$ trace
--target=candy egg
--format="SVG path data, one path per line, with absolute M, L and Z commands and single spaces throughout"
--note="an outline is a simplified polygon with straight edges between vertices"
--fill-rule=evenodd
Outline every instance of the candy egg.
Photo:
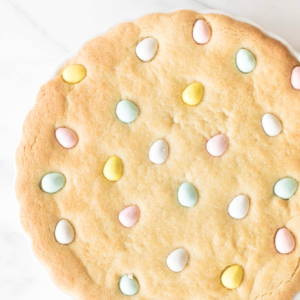
M 78 142 L 78 137 L 76 133 L 72 130 L 68 128 L 61 127 L 56 129 L 55 134 L 57 140 L 62 147 L 69 149 L 75 147 Z
M 278 252 L 283 254 L 287 254 L 290 253 L 294 250 L 295 246 L 295 240 L 293 234 L 286 228 L 282 228 L 278 230 L 275 237 L 275 246 Z
M 208 43 L 211 37 L 211 29 L 207 22 L 203 20 L 197 20 L 193 28 L 193 37 L 196 43 L 200 44 L 204 44 Z
M 182 100 L 187 104 L 192 106 L 196 105 L 200 103 L 203 97 L 204 89 L 203 85 L 201 83 L 197 82 L 198 83 L 193 83 L 187 86 L 183 92 L 182 95 Z
M 55 237 L 58 243 L 59 242 L 61 244 L 69 244 L 73 242 L 75 235 L 74 230 L 71 224 L 66 220 L 60 220 L 56 226 L 55 233 Z
M 179 248 L 170 253 L 168 257 L 167 258 L 167 265 L 170 269 L 171 271 L 176 272 L 181 272 L 185 267 L 188 261 L 189 256 L 187 250 L 183 248 Z
M 266 134 L 271 137 L 276 136 L 282 131 L 282 125 L 279 119 L 275 116 L 273 114 L 267 113 L 262 118 L 262 126 Z
M 44 176 L 41 181 L 41 187 L 43 191 L 50 194 L 55 193 L 62 189 L 64 186 L 66 182 L 65 176 L 63 174 L 54 172 L 55 173 L 49 173 Z
M 124 275 L 120 278 L 119 285 L 120 290 L 124 295 L 128 296 L 132 296 L 138 293 L 139 289 L 139 284 L 135 277 L 134 278 L 133 274 L 128 274 L 130 275 Z
M 85 78 L 86 74 L 86 70 L 84 66 L 80 65 L 73 65 L 66 67 L 63 71 L 62 76 L 63 80 L 68 83 L 75 84 L 79 82 Z
M 161 164 L 165 162 L 167 160 L 169 149 L 167 142 L 163 140 L 157 140 L 151 147 L 149 153 L 149 157 L 150 161 L 156 164 Z
M 228 212 L 230 216 L 236 219 L 240 219 L 244 218 L 247 214 L 249 209 L 249 199 L 247 196 L 243 195 L 239 195 L 233 199 L 230 204 L 228 208 Z
M 286 200 L 292 197 L 295 193 L 297 189 L 298 185 L 297 181 L 296 180 L 292 178 L 286 177 L 277 181 L 274 187 L 274 192 L 277 197 L 278 195 L 278 197 Z
M 253 71 L 256 65 L 256 61 L 254 56 L 249 50 L 245 49 L 241 49 L 237 52 L 236 57 L 236 63 L 239 70 L 244 73 L 248 73 Z
M 229 142 L 227 136 L 224 134 L 218 134 L 210 139 L 207 143 L 206 148 L 209 154 L 210 154 L 215 157 L 220 156 L 225 152 L 228 146 Z
M 153 59 L 157 51 L 158 47 L 158 43 L 156 39 L 154 38 L 149 37 L 144 39 L 137 45 L 136 50 L 136 54 L 141 61 L 147 62 Z
M 291 76 L 291 83 L 294 89 L 299 90 L 300 90 L 300 66 L 296 66 L 293 70 Z
M 221 276 L 221 281 L 224 287 L 228 288 L 229 289 L 235 289 L 240 286 L 241 283 L 244 275 L 244 271 L 242 267 L 240 265 L 236 265 L 236 264 L 226 268 L 223 272 Z
M 133 122 L 137 118 L 139 114 L 139 110 L 137 106 L 132 102 L 128 100 L 121 100 L 118 104 L 116 110 L 116 114 L 119 119 L 123 122 L 125 123 L 129 123 Z
M 135 206 L 131 206 L 127 207 L 120 212 L 119 216 L 119 220 L 121 224 L 125 227 L 132 227 L 138 222 L 140 214 L 140 210 L 139 210 L 138 206 L 134 205 Z
M 196 189 L 191 183 L 185 182 L 181 184 L 178 190 L 178 200 L 181 205 L 185 207 L 192 207 L 197 204 L 198 198 L 198 194 Z
M 105 178 L 111 181 L 115 181 L 119 180 L 122 176 L 123 172 L 123 165 L 121 159 L 117 156 L 111 156 L 107 161 L 104 167 L 103 172 Z
M 292 300 L 300 300 L 300 292 L 296 293 L 298 294 L 295 294 Z

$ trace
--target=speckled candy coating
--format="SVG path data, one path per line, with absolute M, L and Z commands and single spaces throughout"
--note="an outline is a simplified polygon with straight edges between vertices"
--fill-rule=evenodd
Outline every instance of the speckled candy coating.
M 135 22 L 122 24 L 87 43 L 79 54 L 67 62 L 60 74 L 41 88 L 36 105 L 26 119 L 21 143 L 16 158 L 18 173 L 15 191 L 20 202 L 22 225 L 31 237 L 35 254 L 51 271 L 52 277 L 59 286 L 79 299 L 88 300 L 100 299 L 111 300 L 128 299 L 121 292 L 135 293 L 134 300 L 180 300 L 184 299 L 203 300 L 221 299 L 234 300 L 289 300 L 299 291 L 300 219 L 299 190 L 292 191 L 286 201 L 274 194 L 274 186 L 281 178 L 294 178 L 298 184 L 300 177 L 300 94 L 294 69 L 299 63 L 280 42 L 266 36 L 256 28 L 221 15 L 203 15 L 190 11 L 182 11 L 169 14 L 155 14 L 146 16 Z M 184 182 L 190 182 L 196 187 L 199 197 L 197 204 L 190 207 L 183 207 L 177 199 L 178 187 Z M 120 122 L 116 114 L 117 104 L 124 99 L 132 101 L 139 109 L 138 117 L 131 123 Z M 276 250 L 275 237 L 280 228 L 288 228 L 295 240 L 295 247 L 292 252 L 283 255 Z M 250 200 L 249 212 L 243 219 L 232 218 L 228 212 L 229 203 L 238 195 L 246 195 Z M 44 174 L 59 173 L 65 175 L 66 183 L 62 188 L 51 194 L 42 191 L 41 182 Z M 180 273 L 172 272 L 166 262 L 168 254 L 183 247 L 188 253 L 188 262 Z M 55 128 L 71 128 L 79 138 L 75 147 L 69 150 L 56 141 Z M 236 55 L 240 49 L 247 49 L 255 57 L 255 68 L 248 73 L 241 71 L 236 64 Z M 280 120 L 283 129 L 276 137 L 267 135 L 262 124 L 262 117 L 269 112 Z M 123 227 L 118 218 L 121 211 L 128 206 L 137 206 L 141 213 L 133 227 Z M 202 83 L 204 96 L 195 100 L 196 105 L 189 105 L 182 100 L 183 91 L 193 83 Z M 212 34 L 205 44 L 198 43 L 193 35 L 197 20 L 205 20 Z M 60 220 L 68 220 L 74 231 L 74 241 L 65 226 L 60 233 L 71 243 L 61 244 L 55 237 L 56 226 Z M 168 144 L 167 156 L 160 151 L 149 156 L 152 145 L 160 139 Z M 220 133 L 227 137 L 226 147 L 217 142 L 207 149 L 208 142 Z M 120 286 L 120 278 L 129 274 L 137 281 L 132 285 Z M 147 38 L 153 38 L 157 43 L 142 44 L 141 50 L 136 46 Z M 234 269 L 227 269 L 231 266 L 241 266 Z

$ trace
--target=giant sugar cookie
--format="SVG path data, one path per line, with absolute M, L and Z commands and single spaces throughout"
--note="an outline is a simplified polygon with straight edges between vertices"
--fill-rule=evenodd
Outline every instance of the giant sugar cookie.
M 300 177 L 300 64 L 284 45 L 252 26 L 221 15 L 203 15 L 190 11 L 181 11 L 170 14 L 152 14 L 131 23 L 124 23 L 87 43 L 75 57 L 68 61 L 56 77 L 41 88 L 35 106 L 26 119 L 21 143 L 16 156 L 18 172 L 16 190 L 21 206 L 21 222 L 31 238 L 36 256 L 48 267 L 56 284 L 79 299 L 194 300 L 237 299 L 291 300 L 300 289 L 300 193 L 298 187 Z

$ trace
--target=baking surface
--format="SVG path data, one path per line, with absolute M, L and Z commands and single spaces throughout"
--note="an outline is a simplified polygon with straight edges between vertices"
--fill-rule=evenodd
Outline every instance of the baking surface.
M 135 19 L 146 13 L 169 9 L 184 8 L 208 8 L 196 1 L 177 1 L 171 5 L 162 1 L 137 9 L 133 9 L 135 1 L 129 1 L 125 9 L 122 4 L 109 6 L 95 1 L 87 1 L 84 6 L 77 2 L 70 15 L 68 4 L 58 6 L 58 1 L 52 1 L 51 7 L 41 7 L 37 1 L 27 1 L 25 5 L 18 1 L 6 2 L 1 2 L 2 41 L 4 46 L 1 48 L 4 71 L 2 75 L 3 91 L 1 122 L 1 137 L 2 143 L 7 145 L 1 152 L 1 191 L 2 195 L 1 208 L 1 264 L 2 270 L 0 284 L 1 295 L 6 299 L 37 299 L 43 297 L 43 299 L 67 299 L 67 297 L 52 286 L 46 274 L 37 266 L 29 253 L 27 243 L 18 226 L 18 209 L 13 192 L 13 154 L 21 134 L 20 129 L 25 115 L 34 103 L 38 87 L 43 84 L 61 58 L 73 50 L 88 35 L 99 32 L 98 28 L 104 29 L 109 25 L 114 25 L 119 20 L 123 20 L 126 11 L 125 19 Z M 209 5 L 243 17 L 247 17 L 286 39 L 296 50 L 300 50 L 299 39 L 293 38 L 300 29 L 299 21 L 296 17 L 299 10 L 295 1 L 285 1 L 284 7 L 277 4 L 269 5 L 269 1 L 255 1 L 226 5 L 227 1 L 210 1 Z M 56 12 L 59 16 L 53 23 L 53 16 Z M 81 16 L 83 22 L 75 22 Z M 17 82 L 18 89 L 14 88 Z

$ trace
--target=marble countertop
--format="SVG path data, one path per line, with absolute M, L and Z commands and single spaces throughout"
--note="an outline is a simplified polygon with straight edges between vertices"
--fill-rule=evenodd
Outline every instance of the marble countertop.
M 296 51 L 300 52 L 300 20 L 299 16 L 300 8 L 300 0 L 275 1 L 271 0 L 128 0 L 53 0 L 49 1 L 41 0 L 0 0 L 0 58 L 1 62 L 0 81 L 1 90 L 0 111 L 0 231 L 0 298 L 7 300 L 32 300 L 37 299 L 50 300 L 54 299 L 59 300 L 70 299 L 53 285 L 46 272 L 34 261 L 28 242 L 19 225 L 19 207 L 14 194 L 14 153 L 21 136 L 21 129 L 24 118 L 34 104 L 38 88 L 49 79 L 59 62 L 76 49 L 81 42 L 124 20 L 132 20 L 150 12 L 165 12 L 178 9 L 218 9 L 236 16 L 245 17 L 259 24 L 269 31 L 274 33 L 285 39 Z

